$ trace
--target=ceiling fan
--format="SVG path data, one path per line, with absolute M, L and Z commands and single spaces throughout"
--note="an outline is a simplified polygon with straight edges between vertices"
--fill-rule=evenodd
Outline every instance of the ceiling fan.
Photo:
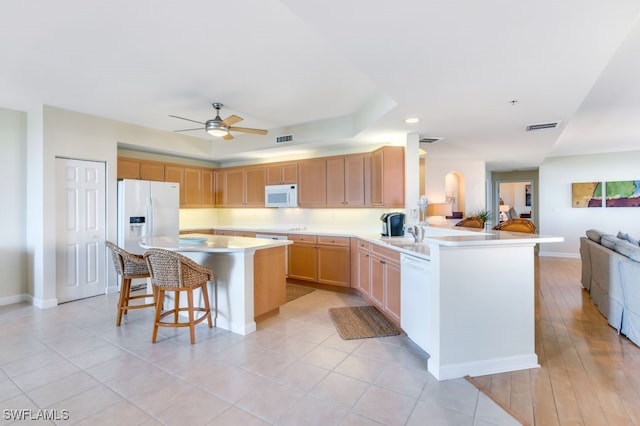
M 223 103 L 216 103 L 211 104 L 216 111 L 216 117 L 205 122 L 201 122 L 194 120 L 173 115 L 168 115 L 171 117 L 193 122 L 203 125 L 204 127 L 189 129 L 175 130 L 175 132 L 182 132 L 198 130 L 204 130 L 211 135 L 217 137 L 221 137 L 226 140 L 234 139 L 230 132 L 231 131 L 241 132 L 262 135 L 267 135 L 267 130 L 241 127 L 232 127 L 232 125 L 243 120 L 240 116 L 232 115 L 223 120 L 220 116 L 220 110 L 223 106 Z

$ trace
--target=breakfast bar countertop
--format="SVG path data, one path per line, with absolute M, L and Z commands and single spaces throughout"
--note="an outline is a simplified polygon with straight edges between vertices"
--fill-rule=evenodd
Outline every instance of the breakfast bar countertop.
M 296 226 L 288 228 L 259 225 L 239 225 L 237 226 L 215 226 L 214 229 L 237 231 L 249 231 L 262 233 L 283 234 L 297 234 L 330 235 L 358 238 L 377 244 L 388 246 L 401 252 L 428 259 L 430 255 L 430 245 L 434 244 L 445 247 L 486 246 L 501 246 L 559 242 L 563 242 L 563 237 L 535 234 L 530 234 L 484 229 L 464 228 L 452 226 L 441 226 L 423 225 L 424 233 L 424 240 L 420 243 L 415 243 L 413 236 L 384 237 L 378 232 L 374 232 L 368 229 L 309 227 Z M 241 237 L 233 237 L 217 236 L 221 238 L 243 238 Z M 268 241 L 284 241 L 282 240 L 264 240 Z
M 261 239 L 233 236 L 211 235 L 194 233 L 181 235 L 178 239 L 166 236 L 140 239 L 140 246 L 146 249 L 151 248 L 161 248 L 183 252 L 198 252 L 221 253 L 252 251 L 288 245 L 293 241 L 285 240 L 279 240 Z

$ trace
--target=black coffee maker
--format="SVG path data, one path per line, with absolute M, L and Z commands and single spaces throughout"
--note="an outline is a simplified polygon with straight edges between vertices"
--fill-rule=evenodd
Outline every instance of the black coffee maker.
M 390 213 L 385 213 L 379 218 L 382 222 L 382 230 L 381 235 L 393 237 L 394 236 L 404 236 L 404 229 L 405 217 L 404 213 L 398 212 L 392 212 Z

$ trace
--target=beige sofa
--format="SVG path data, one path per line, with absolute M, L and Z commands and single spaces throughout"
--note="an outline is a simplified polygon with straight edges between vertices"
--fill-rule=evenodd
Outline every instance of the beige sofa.
M 636 344 L 640 346 L 640 246 L 631 238 L 627 239 L 625 234 L 614 235 L 595 230 L 589 230 L 586 237 L 580 237 L 580 254 L 582 262 L 582 274 L 581 278 L 582 286 L 589 292 L 594 303 L 602 314 L 607 318 L 609 324 Z

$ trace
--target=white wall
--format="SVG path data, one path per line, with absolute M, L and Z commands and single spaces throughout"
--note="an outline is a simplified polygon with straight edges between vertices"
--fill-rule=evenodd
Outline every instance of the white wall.
M 425 188 L 426 194 L 430 203 L 440 203 L 446 201 L 446 175 L 451 172 L 457 173 L 462 179 L 462 190 L 458 195 L 461 202 L 464 201 L 464 216 L 478 210 L 487 208 L 486 201 L 486 188 L 487 184 L 486 180 L 485 161 L 476 160 L 454 160 L 430 159 L 427 153 L 426 160 L 426 181 Z
M 34 284 L 30 290 L 35 305 L 42 308 L 57 305 L 55 278 L 56 274 L 55 257 L 56 238 L 55 233 L 56 215 L 55 196 L 55 157 L 64 157 L 83 160 L 105 161 L 107 174 L 107 239 L 115 241 L 117 221 L 116 186 L 117 150 L 118 143 L 125 143 L 134 146 L 171 150 L 184 155 L 202 156 L 211 150 L 206 141 L 184 136 L 48 106 L 29 112 L 27 122 L 29 155 L 25 160 L 28 178 L 27 212 L 29 216 L 29 228 L 27 232 L 29 280 Z M 107 267 L 109 285 L 115 285 L 116 276 L 110 261 Z
M 526 206 L 525 186 L 531 182 L 513 182 L 511 183 L 500 183 L 500 198 L 503 200 L 504 204 L 514 208 L 518 214 L 525 213 L 531 213 L 533 206 Z
M 541 244 L 540 255 L 577 257 L 579 253 L 579 237 L 584 236 L 586 230 L 594 228 L 614 234 L 620 231 L 629 233 L 636 238 L 640 237 L 640 208 L 572 208 L 571 203 L 572 190 L 571 183 L 576 182 L 584 182 L 620 180 L 640 180 L 640 151 L 547 158 L 539 168 L 539 186 L 540 222 L 539 233 L 543 234 L 564 236 L 564 243 Z
M 28 287 L 27 272 L 27 256 L 25 219 L 27 186 L 26 182 L 26 170 L 24 166 L 26 159 L 26 113 L 8 110 L 0 108 L 0 144 L 2 151 L 0 158 L 0 198 L 4 204 L 0 211 L 0 270 L 2 274 L 2 285 L 0 285 L 0 305 L 15 303 L 27 300 Z

